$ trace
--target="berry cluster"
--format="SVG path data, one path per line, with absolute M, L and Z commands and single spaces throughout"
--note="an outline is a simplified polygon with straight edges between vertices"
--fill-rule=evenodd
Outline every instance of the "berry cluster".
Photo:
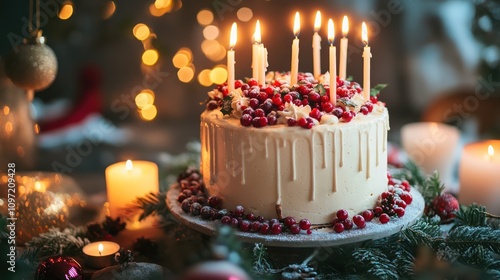
M 259 85 L 255 79 L 249 79 L 247 83 L 244 83 L 240 80 L 235 81 L 235 89 L 241 89 L 243 97 L 248 98 L 248 106 L 241 106 L 241 113 L 240 122 L 242 126 L 264 127 L 277 124 L 277 120 L 279 116 L 279 112 L 285 110 L 287 102 L 296 106 L 310 106 L 311 110 L 308 117 L 302 117 L 299 119 L 287 118 L 287 126 L 298 126 L 311 129 L 314 124 L 315 120 L 319 122 L 324 114 L 331 114 L 336 116 L 341 122 L 350 122 L 358 113 L 366 115 L 372 112 L 374 104 L 378 102 L 377 97 L 373 97 L 359 108 L 359 113 L 349 108 L 343 103 L 331 104 L 329 96 L 330 89 L 329 85 L 324 85 L 311 82 L 311 77 L 306 73 L 300 73 L 298 83 L 291 86 L 284 82 L 277 80 L 265 85 Z M 337 100 L 349 100 L 356 94 L 362 92 L 362 89 L 358 83 L 346 80 L 342 80 L 337 77 Z M 227 85 L 223 84 L 218 86 L 216 90 L 222 93 L 222 97 L 215 97 L 208 101 L 206 108 L 209 110 L 214 110 L 223 106 L 223 99 L 229 95 Z
M 178 202 L 181 203 L 181 207 L 184 212 L 195 216 L 199 216 L 205 220 L 220 220 L 221 224 L 226 224 L 245 232 L 254 232 L 264 234 L 279 234 L 285 231 L 295 234 L 299 234 L 302 230 L 311 235 L 311 222 L 304 218 L 297 223 L 293 217 L 287 217 L 281 220 L 275 219 L 268 220 L 261 216 L 256 216 L 253 212 L 246 213 L 244 206 L 237 206 L 231 211 L 224 209 L 220 209 L 222 201 L 221 197 L 215 196 L 207 197 L 204 192 L 204 185 L 201 176 L 198 171 L 191 169 L 179 175 L 178 180 L 181 190 L 177 198 Z
M 343 209 L 337 211 L 336 218 L 332 222 L 332 227 L 335 232 L 340 233 L 344 231 L 344 230 L 348 230 L 352 229 L 355 224 L 359 228 L 364 228 L 367 222 L 372 220 L 374 216 L 373 210 L 365 210 L 360 216 L 359 214 L 352 217 L 352 221 L 348 216 L 348 212 Z

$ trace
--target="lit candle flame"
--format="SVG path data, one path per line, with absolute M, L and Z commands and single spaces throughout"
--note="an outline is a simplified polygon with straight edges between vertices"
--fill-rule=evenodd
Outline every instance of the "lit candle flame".
M 298 37 L 298 36 L 300 32 L 300 17 L 299 12 L 296 12 L 295 16 L 293 32 L 294 32 L 294 36 L 297 37 Z
M 131 160 L 127 160 L 125 166 L 127 171 L 131 171 L 133 168 L 133 164 Z
M 320 11 L 317 11 L 314 24 L 314 31 L 317 32 L 318 32 L 321 26 L 321 15 Z
M 346 16 L 344 16 L 342 24 L 342 33 L 343 37 L 347 37 L 349 30 L 348 17 Z
M 233 22 L 231 29 L 230 37 L 230 41 L 229 45 L 230 49 L 233 49 L 236 44 L 237 38 L 237 27 L 236 22 Z
M 254 41 L 259 44 L 261 43 L 261 37 L 260 22 L 261 21 L 257 20 L 256 25 L 254 36 Z
M 43 192 L 45 191 L 45 187 L 43 183 L 39 181 L 35 181 L 34 186 L 35 191 L 39 192 Z
M 98 244 L 98 249 L 99 255 L 102 255 L 103 249 L 104 249 L 103 246 L 104 248 L 103 244 L 99 243 L 101 244 Z
M 488 153 L 490 160 L 494 155 L 494 149 L 492 145 L 489 145 L 488 148 Z
M 362 40 L 365 45 L 368 45 L 368 38 L 367 31 L 367 27 L 365 22 L 362 22 Z
M 329 19 L 328 22 L 328 39 L 331 45 L 332 44 L 333 44 L 335 36 L 334 28 L 334 24 L 332 19 Z

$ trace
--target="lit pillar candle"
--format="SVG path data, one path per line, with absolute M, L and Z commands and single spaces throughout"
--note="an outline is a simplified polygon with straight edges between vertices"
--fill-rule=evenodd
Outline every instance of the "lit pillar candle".
M 234 91 L 235 71 L 235 54 L 234 49 L 233 49 L 236 43 L 237 37 L 237 27 L 235 22 L 234 21 L 231 28 L 229 49 L 227 54 L 227 58 L 228 80 L 228 92 L 230 93 Z
M 260 26 L 260 22 L 261 21 L 257 20 L 254 35 L 254 42 L 252 46 L 252 78 L 256 80 L 258 80 L 259 76 L 259 67 L 261 59 L 260 58 L 260 47 L 261 41 Z
M 110 215 L 115 218 L 120 215 L 120 209 L 121 209 L 129 205 L 137 198 L 145 195 L 151 192 L 156 193 L 159 191 L 158 167 L 155 163 L 146 161 L 134 161 L 128 160 L 125 162 L 118 162 L 107 167 L 105 171 L 107 195 L 109 205 Z
M 333 44 L 334 42 L 334 25 L 332 19 L 329 19 L 328 24 L 328 39 L 330 44 L 329 51 L 329 71 L 330 76 L 329 80 L 330 90 L 330 101 L 334 106 L 336 103 L 336 78 L 337 74 L 336 73 L 336 48 Z
M 298 79 L 298 75 L 299 55 L 299 41 L 298 36 L 300 32 L 300 17 L 299 12 L 296 12 L 295 16 L 293 32 L 294 32 L 295 39 L 293 40 L 292 47 L 291 68 L 290 78 L 291 84 L 292 85 L 296 84 Z
M 313 74 L 316 79 L 320 78 L 321 72 L 321 57 L 320 53 L 321 49 L 321 38 L 318 32 L 320 30 L 321 24 L 321 15 L 320 11 L 317 11 L 314 24 L 314 31 L 312 43 L 313 55 Z
M 467 205 L 474 203 L 480 204 L 486 207 L 486 211 L 496 215 L 500 215 L 500 140 L 488 140 L 469 144 L 464 147 L 461 158 L 459 168 L 460 187 L 459 198 L 460 203 Z
M 368 40 L 367 29 L 365 22 L 363 22 L 362 25 L 362 40 L 365 45 L 363 53 L 363 97 L 367 100 L 369 100 L 370 96 L 370 61 L 372 54 L 371 56 L 370 48 L 368 44 Z
M 339 78 L 345 80 L 346 78 L 347 53 L 348 45 L 348 41 L 347 36 L 349 29 L 348 20 L 347 16 L 344 16 L 342 24 L 342 36 L 343 36 L 340 41 L 340 49 L 339 74 Z

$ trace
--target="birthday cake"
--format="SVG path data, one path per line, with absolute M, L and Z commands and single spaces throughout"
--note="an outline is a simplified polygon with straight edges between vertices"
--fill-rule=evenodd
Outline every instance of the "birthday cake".
M 346 210 L 352 216 L 374 208 L 381 193 L 388 190 L 387 165 L 387 133 L 389 129 L 389 116 L 384 104 L 378 100 L 376 95 L 364 97 L 359 83 L 337 79 L 335 102 L 329 99 L 329 84 L 321 83 L 323 77 L 316 81 L 311 74 L 299 73 L 298 84 L 290 85 L 286 74 L 271 73 L 266 76 L 267 83 L 260 87 L 254 79 L 243 82 L 237 79 L 234 91 L 229 92 L 226 85 L 221 85 L 210 92 L 205 111 L 201 115 L 201 171 L 208 195 L 222 197 L 223 208 L 232 209 L 239 205 L 245 206 L 245 210 L 270 219 L 291 216 L 298 220 L 306 218 L 314 224 L 331 223 L 339 209 Z

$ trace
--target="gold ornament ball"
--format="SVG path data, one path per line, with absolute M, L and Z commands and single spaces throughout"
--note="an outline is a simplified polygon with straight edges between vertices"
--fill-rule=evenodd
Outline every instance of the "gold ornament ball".
M 15 85 L 22 88 L 35 91 L 44 89 L 50 85 L 56 77 L 58 65 L 56 56 L 53 50 L 44 43 L 43 37 L 39 37 L 35 42 L 27 42 L 17 47 L 17 52 L 12 53 L 6 60 L 5 65 L 6 73 Z

